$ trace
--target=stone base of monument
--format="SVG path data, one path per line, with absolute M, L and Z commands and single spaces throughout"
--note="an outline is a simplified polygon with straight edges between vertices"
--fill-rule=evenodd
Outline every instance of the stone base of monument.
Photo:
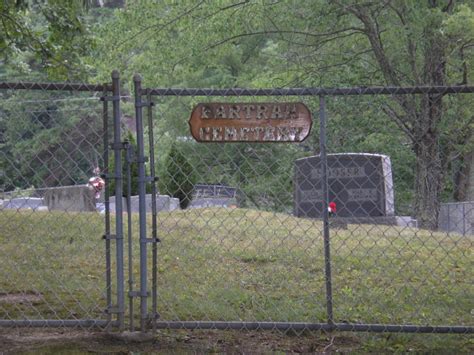
M 346 230 L 347 228 L 348 223 L 344 219 L 332 217 L 329 220 L 329 227 L 335 229 L 342 229 Z
M 235 198 L 198 198 L 192 200 L 188 207 L 189 209 L 202 208 L 216 207 L 227 208 L 234 208 L 238 206 L 237 201 Z
M 41 198 L 27 197 L 20 197 L 18 198 L 14 198 L 7 200 L 4 201 L 0 203 L 0 209 L 18 209 L 16 210 L 23 209 L 38 210 L 42 207 L 47 207 L 43 205 L 43 199 Z
M 167 195 L 156 195 L 156 204 L 157 212 L 163 212 L 161 211 L 169 212 L 180 209 L 179 200 L 178 198 L 173 198 Z M 130 211 L 133 213 L 139 213 L 139 196 L 131 196 L 131 205 Z M 147 193 L 145 197 L 145 201 L 146 209 L 147 213 L 151 213 L 152 209 L 152 195 Z M 111 212 L 114 213 L 115 211 L 115 197 L 111 196 L 109 200 L 109 207 Z M 122 207 L 124 212 L 128 210 L 126 197 L 122 198 Z M 104 206 L 101 212 L 105 212 L 105 206 Z

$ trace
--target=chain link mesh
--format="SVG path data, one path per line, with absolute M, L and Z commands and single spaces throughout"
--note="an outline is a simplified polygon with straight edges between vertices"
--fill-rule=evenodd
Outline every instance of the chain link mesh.
M 97 212 L 97 202 L 94 189 L 88 182 L 103 166 L 103 131 L 101 93 L 85 92 L 102 88 L 97 86 L 63 84 L 15 83 L 10 84 L 2 83 L 0 94 L 0 162 L 1 166 L 0 187 L 0 230 L 2 275 L 0 279 L 0 320 L 14 326 L 22 322 L 46 326 L 50 325 L 63 326 L 69 322 L 73 325 L 88 327 L 95 325 L 99 319 L 105 320 L 106 296 L 104 243 L 101 238 L 104 233 L 104 217 Z
M 308 89 L 270 90 L 247 90 L 158 89 L 147 91 L 154 94 L 154 133 L 159 193 L 177 197 L 186 207 L 178 211 L 158 213 L 158 232 L 161 242 L 158 248 L 158 312 L 163 322 L 215 321 L 234 322 L 293 322 L 324 323 L 328 322 L 324 251 L 323 196 L 318 122 L 319 98 Z M 466 114 L 466 106 L 472 106 L 472 94 L 445 88 L 367 88 L 318 91 L 335 96 L 326 97 L 329 202 L 334 202 L 329 219 L 332 278 L 332 306 L 334 310 L 332 322 L 349 325 L 346 330 L 357 330 L 351 324 L 378 324 L 381 332 L 395 325 L 414 326 L 411 330 L 396 328 L 400 331 L 421 331 L 424 326 L 472 327 L 473 292 L 471 263 L 474 229 L 460 233 L 456 222 L 472 225 L 473 203 L 463 202 L 464 209 L 454 217 L 450 202 L 459 197 L 460 188 L 453 177 L 469 173 L 465 167 L 473 161 L 461 160 L 461 153 L 472 152 L 472 115 Z M 304 102 L 313 114 L 314 125 L 311 135 L 302 143 L 196 143 L 189 135 L 188 120 L 191 110 L 199 102 L 292 102 Z M 450 224 L 444 223 L 447 208 L 451 208 Z M 457 91 L 457 95 L 439 95 Z
M 363 326 L 375 331 L 424 331 L 429 327 L 446 326 L 448 331 L 472 332 L 473 289 L 472 282 L 473 218 L 472 87 L 425 87 L 417 88 L 363 88 L 259 90 L 152 89 L 143 91 L 154 104 L 143 109 L 145 120 L 150 109 L 152 126 L 145 126 L 146 151 L 153 142 L 154 173 L 146 162 L 146 175 L 157 178 L 157 263 L 148 250 L 148 291 L 156 292 L 157 316 L 152 302 L 147 303 L 149 315 L 163 327 L 184 326 L 184 322 L 229 322 L 227 328 L 267 329 L 270 324 L 291 324 L 285 329 L 300 332 L 323 324 L 343 330 L 361 330 Z M 2 193 L 0 258 L 4 271 L 0 280 L 0 321 L 51 320 L 65 321 L 108 319 L 104 311 L 117 284 L 106 285 L 103 196 L 98 200 L 90 177 L 99 178 L 97 168 L 103 168 L 104 139 L 111 135 L 102 128 L 103 107 L 98 94 L 78 92 L 110 89 L 102 86 L 51 84 L 0 84 L 1 182 Z M 198 143 L 190 137 L 188 119 L 195 104 L 210 102 L 298 102 L 306 104 L 313 116 L 312 134 L 303 143 Z M 130 298 L 126 310 L 130 327 L 139 317 L 140 286 L 138 192 L 136 130 L 131 99 L 122 101 L 123 170 L 124 211 L 130 211 L 130 218 L 124 218 L 126 280 Z M 147 238 L 153 235 L 150 179 L 146 179 Z M 326 95 L 327 134 L 320 135 L 319 126 L 320 95 Z M 106 180 L 111 197 L 110 210 L 115 213 L 113 173 Z M 327 158 L 321 154 L 321 142 L 327 148 Z M 330 259 L 325 248 L 325 239 L 330 242 Z M 114 172 L 111 151 L 109 172 Z M 113 227 L 109 236 L 113 246 Z

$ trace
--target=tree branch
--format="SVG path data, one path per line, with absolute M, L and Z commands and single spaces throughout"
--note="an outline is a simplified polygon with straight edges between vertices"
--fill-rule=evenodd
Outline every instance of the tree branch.
M 216 47 L 236 39 L 246 37 L 260 35 L 283 34 L 293 34 L 312 37 L 315 38 L 319 38 L 338 34 L 352 30 L 352 31 L 357 32 L 357 31 L 361 32 L 363 29 L 353 27 L 349 27 L 343 29 L 331 32 L 323 33 L 314 33 L 301 31 L 283 30 L 271 30 L 259 31 L 248 33 L 243 33 L 226 38 L 220 41 L 214 43 L 205 48 L 207 50 L 212 49 Z
M 188 15 L 196 9 L 200 7 L 205 1 L 206 0 L 201 0 L 201 1 L 196 4 L 196 5 L 174 18 L 162 25 L 156 24 L 151 25 L 144 27 L 144 28 L 128 38 L 118 44 L 117 47 L 120 47 L 126 43 L 134 39 L 150 29 L 155 28 L 158 30 L 161 30 L 178 21 L 184 17 Z
M 421 80 L 419 75 L 417 66 L 416 61 L 416 44 L 412 37 L 411 33 L 405 31 L 406 38 L 407 42 L 407 47 L 408 59 L 412 73 L 415 79 L 415 85 L 421 85 Z M 405 30 L 408 25 L 405 16 L 406 11 L 407 11 L 406 7 L 406 3 L 402 2 L 400 9 L 391 3 L 387 4 L 391 10 L 395 12 Z
M 397 113 L 391 106 L 386 103 L 384 103 L 382 107 L 382 111 L 389 116 L 406 135 L 410 138 L 413 143 L 416 143 L 416 139 L 412 131 L 413 131 L 409 124 L 410 121 L 408 120 L 406 116 L 402 116 Z

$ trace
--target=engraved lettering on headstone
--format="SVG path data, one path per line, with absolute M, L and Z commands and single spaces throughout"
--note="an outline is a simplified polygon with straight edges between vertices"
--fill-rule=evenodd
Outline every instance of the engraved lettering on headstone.
M 357 178 L 366 176 L 365 171 L 363 167 L 340 167 L 336 168 L 331 166 L 328 170 L 328 178 L 337 178 L 335 179 L 344 178 Z M 322 176 L 322 172 L 320 168 L 311 169 L 311 179 L 320 179 Z
M 321 202 L 323 199 L 323 194 L 322 190 L 317 190 L 313 189 L 311 190 L 302 190 L 300 191 L 301 195 L 300 194 L 301 198 L 300 202 Z
M 373 188 L 362 188 L 360 189 L 348 189 L 348 200 L 351 201 L 356 201 L 360 202 L 367 201 L 373 201 L 377 200 L 377 189 Z

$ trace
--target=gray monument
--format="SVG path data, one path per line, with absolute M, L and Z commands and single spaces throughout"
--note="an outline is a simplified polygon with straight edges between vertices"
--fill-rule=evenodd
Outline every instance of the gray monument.
M 346 153 L 342 154 L 327 154 L 328 166 L 327 172 L 328 180 L 329 200 L 336 203 L 337 209 L 335 217 L 346 218 L 349 222 L 372 223 L 377 219 L 376 223 L 391 224 L 397 224 L 394 215 L 394 199 L 392 175 L 390 158 L 384 155 L 364 153 Z M 322 168 L 320 156 L 314 156 L 296 160 L 294 176 L 294 214 L 299 217 L 322 218 L 323 214 Z
M 87 185 L 75 185 L 73 186 L 56 187 L 54 188 L 44 189 L 44 201 L 50 211 L 53 210 L 70 211 L 79 212 L 96 211 L 95 198 L 95 192 Z
M 237 188 L 224 185 L 218 185 L 196 184 L 194 187 L 192 195 L 192 199 L 188 207 L 189 208 L 223 207 L 233 207 L 237 206 Z
M 440 207 L 439 218 L 439 228 L 441 231 L 457 233 L 463 235 L 474 235 L 474 201 L 468 201 L 466 202 L 462 202 L 442 203 Z

